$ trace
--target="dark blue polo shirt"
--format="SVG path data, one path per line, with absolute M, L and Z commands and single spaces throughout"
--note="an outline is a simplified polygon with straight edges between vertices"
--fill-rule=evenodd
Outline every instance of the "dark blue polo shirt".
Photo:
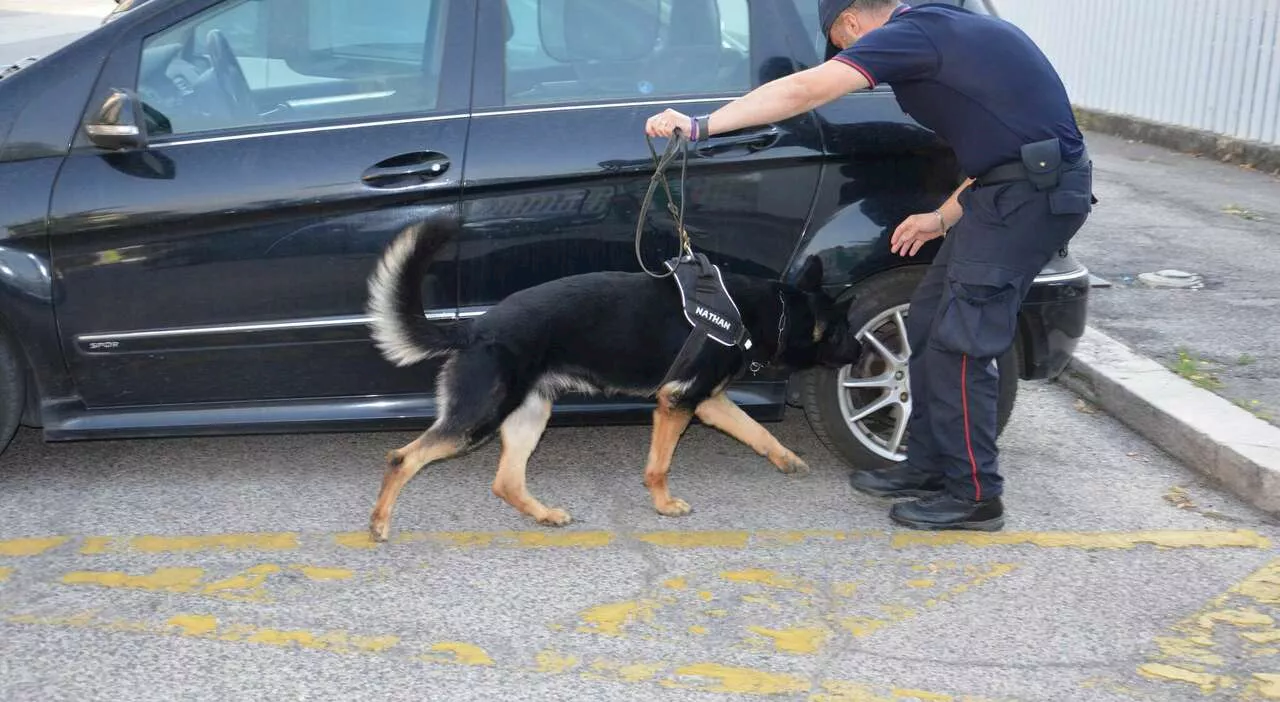
M 1083 152 L 1083 141 L 1061 78 L 1038 47 L 1021 30 L 1007 21 L 942 4 L 928 4 L 898 8 L 891 20 L 833 58 L 862 72 L 873 85 L 890 84 L 902 109 L 922 125 L 936 132 L 957 154 L 962 170 L 969 176 L 978 176 L 997 164 L 1020 159 L 1021 145 L 1055 137 L 1061 140 L 1064 161 L 1074 160 Z

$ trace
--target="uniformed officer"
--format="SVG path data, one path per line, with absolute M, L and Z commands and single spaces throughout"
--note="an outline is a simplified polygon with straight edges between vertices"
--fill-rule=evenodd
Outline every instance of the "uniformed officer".
M 820 0 L 820 20 L 829 44 L 825 63 L 769 82 L 708 115 L 692 118 L 670 109 L 652 117 L 645 127 L 649 136 L 671 136 L 677 128 L 694 140 L 787 119 L 852 92 L 885 84 L 891 86 L 903 111 L 951 145 L 967 178 L 936 211 L 908 216 L 890 237 L 891 252 L 911 257 L 930 239 L 946 237 L 911 301 L 907 324 L 913 402 L 906 462 L 882 471 L 855 471 L 852 486 L 873 496 L 918 498 L 894 505 L 889 514 L 894 521 L 914 528 L 999 530 L 1003 527 L 1002 482 L 997 459 L 997 376 L 993 362 L 1013 343 L 1019 307 L 1038 273 L 1084 224 L 1092 205 L 1092 167 L 1062 82 L 1047 58 L 1025 34 L 1007 21 L 939 3 L 910 7 L 895 0 Z

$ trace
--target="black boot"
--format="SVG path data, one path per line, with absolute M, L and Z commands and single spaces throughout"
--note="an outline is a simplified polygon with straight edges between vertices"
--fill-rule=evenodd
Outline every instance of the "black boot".
M 999 496 L 978 502 L 959 498 L 944 493 L 922 499 L 896 504 L 890 509 L 890 518 L 896 522 L 912 528 L 926 530 L 953 530 L 999 531 L 1004 525 L 1003 507 Z
M 924 497 L 936 494 L 943 490 L 943 475 L 939 473 L 930 473 L 915 468 L 905 462 L 886 469 L 871 471 L 855 471 L 849 479 L 853 488 L 861 492 L 878 497 Z

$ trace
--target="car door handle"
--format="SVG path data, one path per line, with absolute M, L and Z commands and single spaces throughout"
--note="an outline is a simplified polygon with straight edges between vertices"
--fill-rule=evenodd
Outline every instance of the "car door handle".
M 423 184 L 442 175 L 449 169 L 450 161 L 446 155 L 435 152 L 413 152 L 394 156 L 384 160 L 365 170 L 361 177 L 362 181 L 368 186 L 382 188 L 395 188 L 410 187 Z
M 740 148 L 746 148 L 750 153 L 770 148 L 778 143 L 783 133 L 777 126 L 771 126 L 763 130 L 729 136 L 713 137 L 695 150 L 700 156 L 710 156 L 727 151 Z

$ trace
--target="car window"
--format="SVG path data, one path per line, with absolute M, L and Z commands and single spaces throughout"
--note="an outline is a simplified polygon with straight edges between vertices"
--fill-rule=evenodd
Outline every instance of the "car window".
M 812 43 L 816 57 L 820 60 L 824 57 L 827 43 L 827 39 L 821 32 L 819 10 L 819 4 L 813 0 L 792 0 L 795 8 L 804 26 L 807 36 Z
M 435 109 L 444 41 L 444 17 L 449 0 L 228 0 L 144 40 L 138 78 L 138 93 L 146 107 L 151 134 L 182 134 L 256 126 L 428 112 Z
M 747 0 L 506 0 L 509 23 L 505 52 L 505 93 L 507 105 L 519 105 L 717 94 L 740 94 L 750 89 L 750 14 Z

